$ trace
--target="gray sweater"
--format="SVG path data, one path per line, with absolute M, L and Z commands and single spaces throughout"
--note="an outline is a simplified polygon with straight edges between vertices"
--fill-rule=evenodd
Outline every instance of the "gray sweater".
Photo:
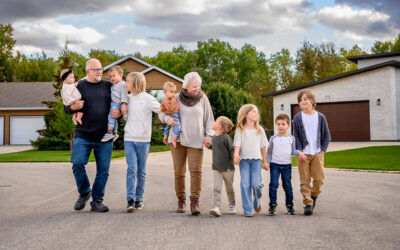
M 327 121 L 324 115 L 320 112 L 316 111 L 318 114 L 318 147 L 320 147 L 322 151 L 326 152 L 328 146 L 331 139 L 330 132 L 328 126 Z M 295 139 L 296 149 L 303 152 L 304 148 L 308 145 L 307 137 L 306 139 L 306 133 L 303 124 L 301 115 L 301 111 L 297 114 L 296 114 L 293 120 L 294 131 L 294 135 Z
M 218 171 L 233 171 L 234 169 L 233 153 L 234 149 L 231 137 L 227 134 L 225 133 L 218 136 L 213 136 L 212 139 L 212 144 L 209 149 L 212 149 L 212 169 Z

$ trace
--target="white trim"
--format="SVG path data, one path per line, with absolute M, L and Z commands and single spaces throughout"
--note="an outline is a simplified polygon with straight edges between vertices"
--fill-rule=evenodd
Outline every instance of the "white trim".
M 108 65 L 103 68 L 103 72 L 111 68 L 112 67 L 117 65 L 129 59 L 131 59 L 147 67 L 151 67 L 153 66 L 137 58 L 132 55 L 128 55 Z
M 183 83 L 183 79 L 180 78 L 162 69 L 155 66 L 153 66 L 151 67 L 146 69 L 141 72 L 143 74 L 145 74 L 153 70 L 156 70 L 163 74 L 164 74 L 182 83 Z
M 0 110 L 52 110 L 52 108 L 44 107 L 0 107 Z

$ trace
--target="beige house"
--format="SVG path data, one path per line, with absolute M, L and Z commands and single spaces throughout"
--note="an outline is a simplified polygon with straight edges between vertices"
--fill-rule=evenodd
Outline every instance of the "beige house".
M 8 83 L 0 83 L 0 145 L 21 145 L 30 144 L 30 140 L 35 140 L 38 136 L 37 130 L 45 128 L 44 116 L 50 109 L 41 102 L 55 100 L 54 92 L 53 82 L 10 82 Z M 118 65 L 130 72 L 141 72 L 145 75 L 147 83 L 147 89 L 156 90 L 161 90 L 165 81 L 169 81 L 173 82 L 177 85 L 177 89 L 180 90 L 182 86 L 183 80 L 170 73 L 130 55 L 129 55 L 111 64 L 104 67 L 104 78 L 108 78 L 108 71 L 113 66 Z

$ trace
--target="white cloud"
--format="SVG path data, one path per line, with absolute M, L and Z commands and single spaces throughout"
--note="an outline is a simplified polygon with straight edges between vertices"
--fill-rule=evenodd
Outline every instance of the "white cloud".
M 150 46 L 150 43 L 145 39 L 133 39 L 131 38 L 127 40 L 126 39 L 125 44 L 130 45 L 141 46 L 143 47 Z
M 390 17 L 387 14 L 368 9 L 355 10 L 348 6 L 344 5 L 338 5 L 330 7 L 325 7 L 316 12 L 313 12 L 311 16 L 324 25 L 339 31 L 334 35 L 344 38 L 350 39 L 356 41 L 360 41 L 364 39 L 378 40 L 389 39 L 397 34 L 399 31 L 388 21 Z
M 133 28 L 136 26 L 132 25 L 120 25 L 116 27 L 112 30 L 112 33 L 115 33 L 113 34 L 117 33 L 122 30 L 128 28 Z
M 33 23 L 18 23 L 14 24 L 14 37 L 17 41 L 16 48 L 20 48 L 21 50 L 30 51 L 35 50 L 56 51 L 62 48 L 68 39 L 69 44 L 69 48 L 77 52 L 81 51 L 83 46 L 97 44 L 107 36 L 90 27 L 81 27 L 79 28 L 69 24 L 62 24 L 52 20 L 42 20 L 44 21 Z

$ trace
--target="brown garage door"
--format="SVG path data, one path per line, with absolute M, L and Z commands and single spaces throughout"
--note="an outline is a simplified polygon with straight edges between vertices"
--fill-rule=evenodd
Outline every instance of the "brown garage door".
M 369 106 L 369 101 L 362 101 L 360 102 L 327 103 L 318 103 L 316 109 L 322 113 L 326 116 L 331 134 L 332 141 L 370 141 L 370 129 Z M 299 106 L 297 105 L 292 105 L 292 117 L 300 111 Z

